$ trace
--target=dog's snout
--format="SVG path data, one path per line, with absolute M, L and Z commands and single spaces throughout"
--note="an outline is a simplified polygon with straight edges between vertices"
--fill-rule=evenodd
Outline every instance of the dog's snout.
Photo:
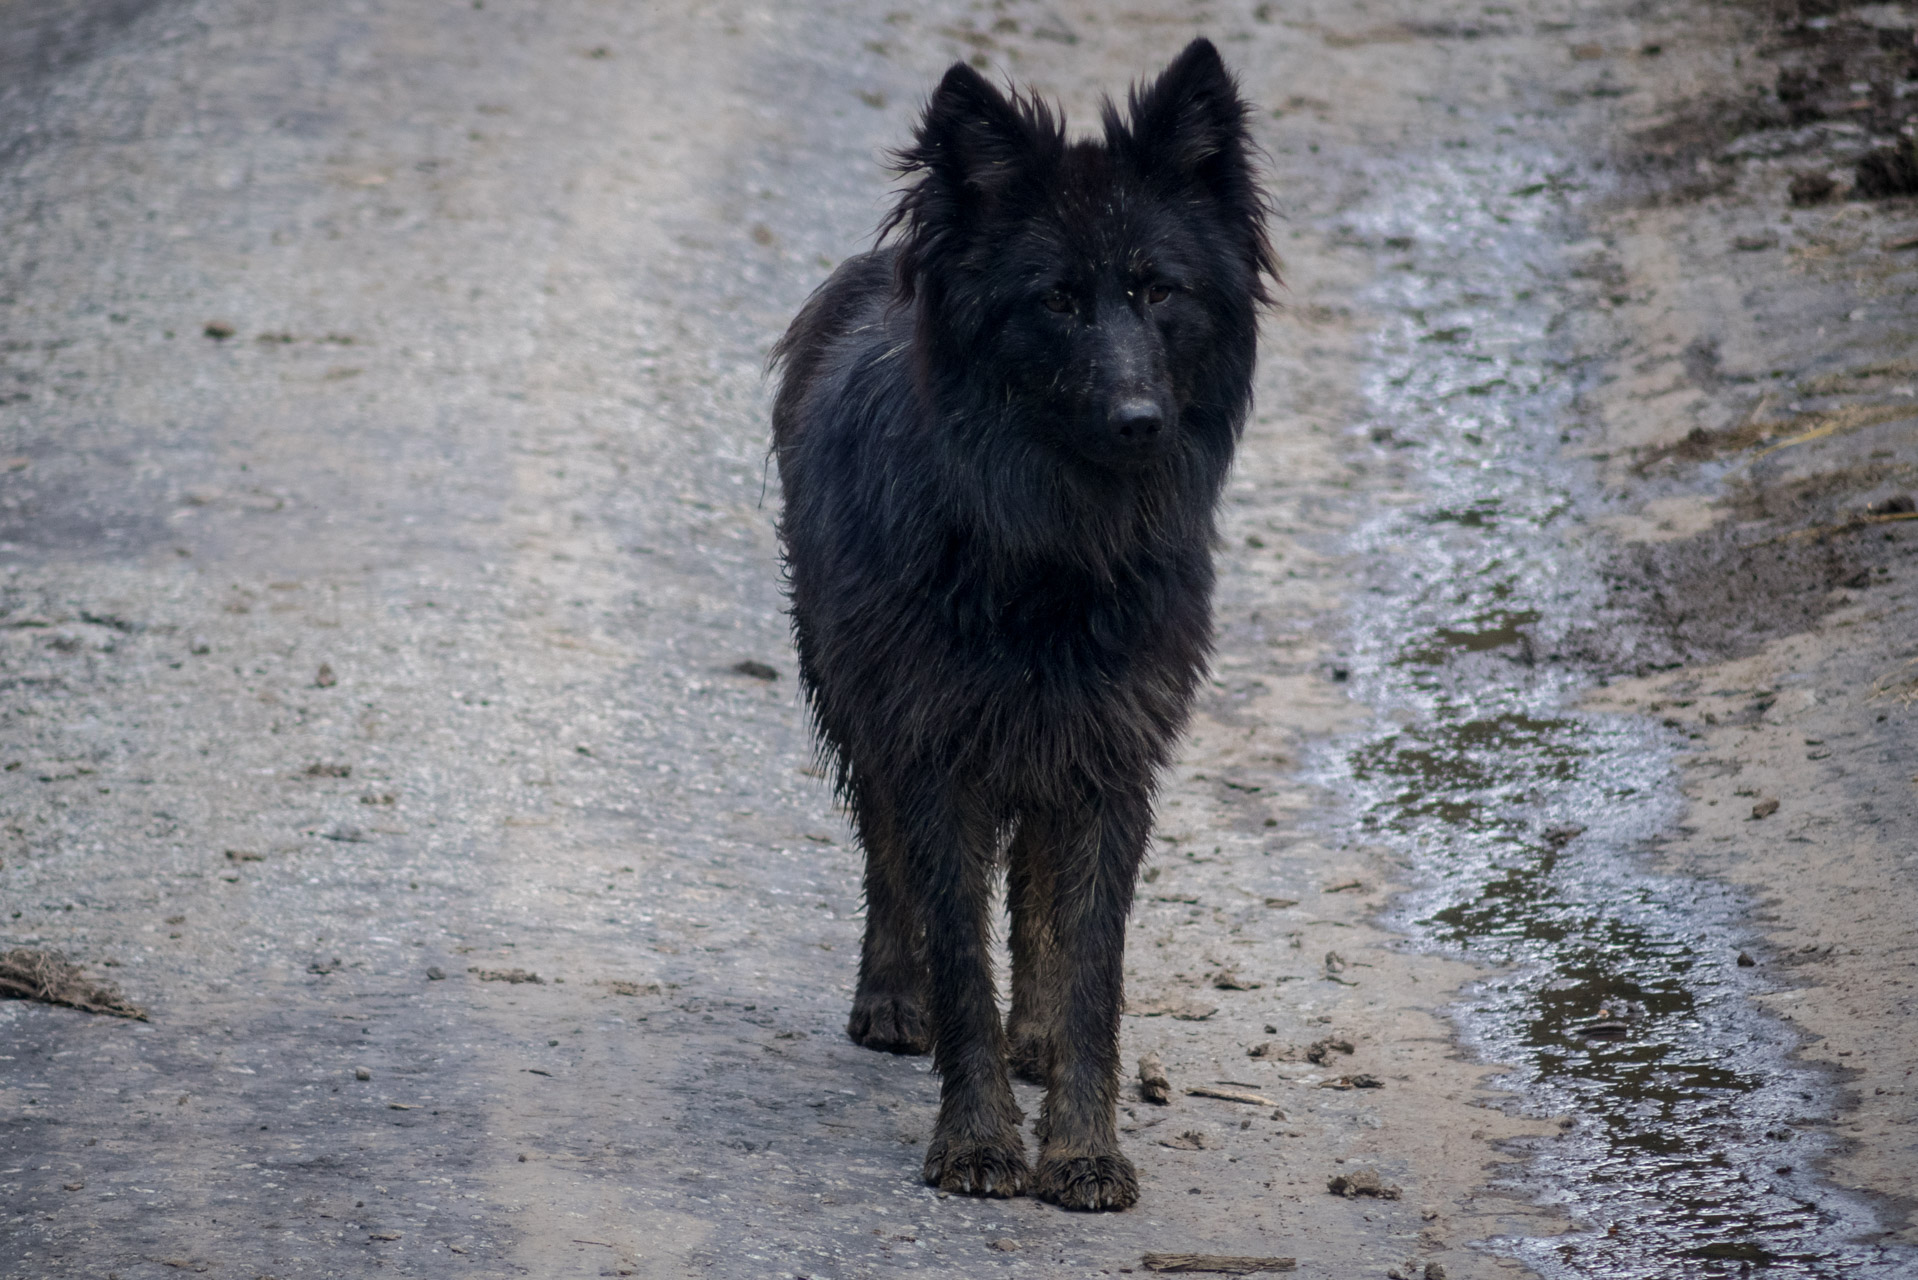
M 1150 399 L 1133 398 L 1120 402 L 1110 412 L 1109 419 L 1112 430 L 1122 440 L 1137 444 L 1153 441 L 1165 427 L 1165 415 L 1160 406 Z

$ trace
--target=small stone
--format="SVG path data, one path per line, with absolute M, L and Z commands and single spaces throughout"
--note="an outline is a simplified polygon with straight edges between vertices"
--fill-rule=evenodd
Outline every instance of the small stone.
M 236 331 L 234 326 L 223 321 L 208 321 L 204 326 L 203 333 L 209 338 L 222 341 L 233 336 Z
M 430 966 L 426 971 L 426 976 L 429 981 L 437 981 L 444 980 L 446 975 L 443 969 L 438 966 Z
M 364 1067 L 356 1067 L 354 1071 L 354 1078 L 359 1081 L 368 1081 L 372 1078 L 370 1070 Z
M 1775 248 L 1779 240 L 1775 234 L 1742 234 L 1734 238 L 1733 245 L 1735 250 L 1743 252 L 1754 252 Z
M 316 686 L 320 688 L 331 688 L 337 684 L 337 678 L 329 663 L 321 663 L 317 670 L 315 681 Z
M 189 650 L 192 655 L 204 655 L 211 652 L 211 644 L 204 636 L 194 635 L 189 642 Z
M 1752 805 L 1751 816 L 1753 820 L 1761 820 L 1778 811 L 1781 802 L 1776 798 L 1766 798 Z
M 778 679 L 778 670 L 769 664 L 755 660 L 747 659 L 737 663 L 730 669 L 738 674 L 765 681 L 774 681 Z
M 1755 967 L 1757 962 L 1748 952 L 1740 951 L 1737 955 L 1736 962 L 1739 967 Z
M 1001 1238 L 991 1242 L 991 1248 L 997 1251 L 1009 1253 L 1018 1251 L 1019 1247 L 1018 1242 L 1010 1238 Z
M 1425 1270 L 1425 1280 L 1446 1280 L 1447 1270 L 1441 1262 L 1433 1261 L 1427 1263 Z

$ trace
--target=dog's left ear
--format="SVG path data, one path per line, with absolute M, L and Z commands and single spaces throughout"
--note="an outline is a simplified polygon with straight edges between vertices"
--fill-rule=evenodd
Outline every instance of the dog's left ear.
M 1248 125 L 1249 109 L 1214 45 L 1205 38 L 1194 39 L 1152 84 L 1132 90 L 1125 120 L 1109 101 L 1104 107 L 1103 121 L 1108 149 L 1125 158 L 1141 177 L 1179 193 L 1197 187 L 1224 216 L 1242 245 L 1253 298 L 1269 302 L 1265 280 L 1278 281 L 1278 263 L 1264 229 L 1269 206 L 1261 187 Z
M 1134 89 L 1129 96 L 1129 121 L 1122 121 L 1109 103 L 1103 115 L 1108 146 L 1127 155 L 1142 173 L 1157 179 L 1196 183 L 1215 196 L 1236 196 L 1251 179 L 1250 142 L 1246 124 L 1248 109 L 1214 45 L 1204 37 L 1193 40 L 1151 85 Z

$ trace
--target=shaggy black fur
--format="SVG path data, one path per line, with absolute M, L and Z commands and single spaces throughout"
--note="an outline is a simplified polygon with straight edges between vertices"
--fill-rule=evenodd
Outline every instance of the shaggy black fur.
M 1241 98 L 1212 44 L 1196 40 L 1121 112 L 1107 104 L 1101 141 L 1066 142 L 1062 123 L 1042 101 L 1002 94 L 963 63 L 947 72 L 899 166 L 914 177 L 882 229 L 882 247 L 844 263 L 807 303 L 773 353 L 782 375 L 773 416 L 793 621 L 805 690 L 867 854 L 868 919 L 850 1036 L 873 1049 L 934 1053 L 943 1095 L 924 1177 L 946 1190 L 1005 1196 L 1026 1189 L 1073 1209 L 1124 1209 L 1137 1198 L 1137 1179 L 1114 1134 L 1124 934 L 1159 772 L 1182 729 L 1209 650 L 1214 510 L 1249 405 L 1259 309 L 1275 271 Z M 1013 1010 L 1001 1028 L 988 949 L 989 885 L 1004 858 L 1012 918 Z M 1008 1063 L 1047 1086 L 1037 1170 L 1027 1165 Z

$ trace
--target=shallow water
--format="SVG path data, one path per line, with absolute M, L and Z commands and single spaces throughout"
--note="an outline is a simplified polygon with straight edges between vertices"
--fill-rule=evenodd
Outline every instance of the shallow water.
M 1495 974 L 1470 989 L 1454 1012 L 1465 1043 L 1484 1059 L 1514 1066 L 1506 1081 L 1530 1113 L 1561 1117 L 1562 1136 L 1536 1142 L 1514 1183 L 1521 1192 L 1559 1207 L 1580 1229 L 1559 1238 L 1484 1241 L 1554 1277 L 1782 1276 L 1867 1277 L 1910 1275 L 1915 1261 L 1856 1241 L 1875 1224 L 1864 1205 L 1813 1176 L 1835 1090 L 1821 1073 L 1791 1060 L 1792 1033 L 1752 1001 L 1766 980 L 1737 964 L 1747 904 L 1727 886 L 1657 870 L 1645 855 L 1681 814 L 1675 760 L 1679 738 L 1650 719 L 1579 711 L 1580 694 L 1598 678 L 1558 652 L 1603 600 L 1596 546 L 1580 516 L 1598 513 L 1600 499 L 1584 467 L 1560 451 L 1575 436 L 1580 357 L 1556 337 L 1579 247 L 1571 161 L 1547 148 L 1515 144 L 1496 152 L 1434 154 L 1373 176 L 1384 197 L 1345 216 L 1336 234 L 1377 249 L 1390 265 L 1367 300 L 1379 316 L 1362 433 L 1420 501 L 1376 511 L 1353 535 L 1368 585 L 1353 608 L 1350 675 L 1355 695 L 1378 713 L 1369 731 L 1335 747 L 1323 763 L 1329 781 L 1355 799 L 1360 831 L 1410 862 L 1417 887 L 1394 907 L 1394 923 L 1420 946 L 1469 956 Z

